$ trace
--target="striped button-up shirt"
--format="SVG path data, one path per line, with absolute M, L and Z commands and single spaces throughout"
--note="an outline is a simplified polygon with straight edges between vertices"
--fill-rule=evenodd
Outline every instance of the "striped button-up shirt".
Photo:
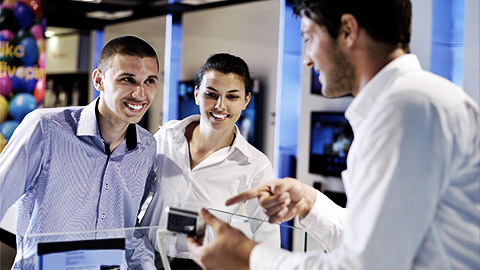
M 107 152 L 106 142 L 101 138 L 96 117 L 96 100 L 85 107 L 73 107 L 35 110 L 27 116 L 17 128 L 4 150 L 0 155 L 0 220 L 4 215 L 8 208 L 19 199 L 17 219 L 17 255 L 14 268 L 27 268 L 28 264 L 33 262 L 32 256 L 35 252 L 37 242 L 43 240 L 28 236 L 32 234 L 87 231 L 129 227 L 134 227 L 142 200 L 148 194 L 154 174 L 155 141 L 150 133 L 137 125 L 132 124 L 128 127 L 126 138 L 112 153 Z M 51 239 L 47 241 L 101 238 L 105 237 L 97 234 L 89 235 L 71 234 L 69 239 Z M 135 257 L 134 252 L 141 244 L 127 242 L 127 257 Z M 129 251 L 129 245 L 137 246 Z

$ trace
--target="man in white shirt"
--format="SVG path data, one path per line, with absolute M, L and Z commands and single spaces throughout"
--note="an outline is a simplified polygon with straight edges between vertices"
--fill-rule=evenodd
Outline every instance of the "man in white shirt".
M 459 88 L 450 82 L 429 72 L 422 70 L 416 56 L 409 53 L 411 14 L 410 0 L 372 1 L 304 1 L 295 2 L 294 11 L 301 19 L 301 30 L 305 45 L 304 64 L 319 71 L 324 95 L 332 98 L 350 94 L 356 97 L 345 113 L 356 135 L 349 153 L 346 170 L 342 175 L 348 199 L 347 208 L 341 208 L 313 188 L 293 179 L 279 179 L 249 190 L 227 200 L 228 205 L 257 197 L 271 223 L 298 217 L 301 225 L 324 245 L 327 252 L 294 253 L 264 246 L 246 238 L 239 232 L 202 210 L 200 215 L 216 230 L 216 238 L 205 247 L 190 239 L 189 246 L 197 261 L 209 269 L 383 269 L 480 269 L 480 237 L 480 114 L 478 105 Z

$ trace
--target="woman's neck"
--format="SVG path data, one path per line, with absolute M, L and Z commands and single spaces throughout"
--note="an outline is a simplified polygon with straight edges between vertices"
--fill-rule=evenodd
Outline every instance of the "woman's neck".
M 218 150 L 228 146 L 232 146 L 235 136 L 233 129 L 219 132 L 211 130 L 210 128 L 204 128 L 200 122 L 193 122 L 187 127 L 185 131 L 185 135 L 189 145 L 190 159 L 191 163 L 191 170 L 203 160 Z

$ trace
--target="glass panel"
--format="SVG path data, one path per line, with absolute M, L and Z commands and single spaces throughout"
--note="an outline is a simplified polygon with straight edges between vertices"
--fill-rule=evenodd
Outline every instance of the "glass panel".
M 168 254 L 174 254 L 180 243 L 177 239 L 185 238 L 186 234 L 174 232 L 159 226 L 151 226 L 149 227 L 140 227 L 105 230 L 83 231 L 53 233 L 31 234 L 24 237 L 22 243 L 17 251 L 21 259 L 17 264 L 22 269 L 66 269 L 70 270 L 111 269 L 127 269 L 127 259 L 138 244 L 139 238 L 133 237 L 143 235 L 145 240 L 156 249 L 156 264 L 158 269 L 170 269 Z M 209 209 L 210 213 L 234 227 L 242 231 L 247 237 L 252 238 L 252 229 L 256 230 L 262 226 L 273 226 L 267 221 L 213 209 Z M 289 229 L 297 242 L 297 251 L 305 251 L 315 249 L 321 249 L 319 245 L 300 228 L 279 223 L 272 225 Z M 214 230 L 207 225 L 204 241 L 204 245 L 214 237 Z

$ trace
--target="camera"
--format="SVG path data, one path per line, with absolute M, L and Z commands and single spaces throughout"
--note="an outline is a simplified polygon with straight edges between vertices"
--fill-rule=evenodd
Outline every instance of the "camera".
M 179 233 L 187 234 L 189 236 L 200 238 L 205 235 L 205 229 L 206 225 L 204 221 L 200 218 L 197 212 L 176 208 L 170 207 L 166 207 L 165 211 L 167 214 L 167 230 Z

